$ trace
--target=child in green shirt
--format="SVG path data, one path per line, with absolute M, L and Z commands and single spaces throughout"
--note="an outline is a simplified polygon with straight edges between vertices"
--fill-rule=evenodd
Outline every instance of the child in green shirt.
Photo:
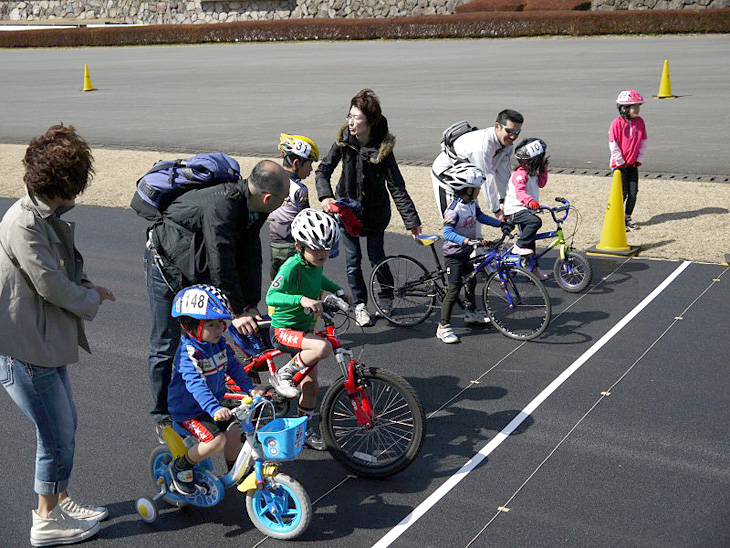
M 312 367 L 332 353 L 332 346 L 327 340 L 312 333 L 317 316 L 323 312 L 320 297 L 323 290 L 343 295 L 341 287 L 323 275 L 323 266 L 329 257 L 330 250 L 337 246 L 339 239 L 339 229 L 334 219 L 325 213 L 309 208 L 298 213 L 291 226 L 298 253 L 287 260 L 280 268 L 267 293 L 266 300 L 271 318 L 271 339 L 275 347 L 294 356 L 289 362 L 278 370 L 272 381 L 276 391 L 286 398 L 293 398 L 299 395 L 299 390 L 293 383 L 294 376 L 305 368 Z M 299 413 L 309 417 L 305 441 L 309 447 L 319 450 L 326 448 L 313 415 L 315 409 L 318 386 L 315 368 L 300 382 L 301 392 L 298 404 Z

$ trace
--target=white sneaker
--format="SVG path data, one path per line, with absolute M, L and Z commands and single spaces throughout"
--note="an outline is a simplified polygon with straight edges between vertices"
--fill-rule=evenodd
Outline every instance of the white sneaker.
M 464 321 L 466 324 L 479 325 L 484 325 L 489 323 L 489 318 L 481 311 L 476 310 L 474 311 L 466 311 L 464 315 Z
M 69 496 L 61 501 L 59 501 L 59 505 L 65 514 L 73 518 L 83 520 L 94 520 L 101 521 L 107 518 L 108 514 L 107 508 L 81 504 L 74 501 Z
M 366 303 L 361 303 L 356 306 L 355 311 L 355 320 L 358 326 L 362 327 L 371 326 L 373 325 L 373 321 L 367 309 Z
M 639 225 L 634 222 L 631 217 L 632 216 L 626 216 L 625 219 L 626 232 L 634 231 L 640 229 Z
M 454 333 L 450 324 L 443 325 L 439 324 L 437 328 L 436 335 L 438 339 L 447 344 L 460 343 L 460 338 Z
M 512 252 L 516 254 L 524 256 L 527 255 L 533 254 L 533 250 L 529 248 L 523 248 L 519 246 L 515 243 L 512 248 Z
M 385 318 L 390 315 L 392 310 L 393 304 L 393 299 L 384 298 L 379 301 L 380 310 L 376 309 L 375 315 L 380 318 Z
M 293 384 L 293 377 L 299 370 L 294 358 L 282 367 L 278 369 L 273 377 L 271 378 L 272 384 L 277 392 L 282 396 L 286 398 L 291 399 L 299 396 L 299 392 L 298 387 Z
M 79 520 L 65 514 L 59 503 L 49 514 L 48 518 L 42 518 L 34 509 L 32 513 L 33 523 L 30 534 L 30 541 L 33 546 L 51 546 L 61 544 L 71 544 L 83 541 L 95 535 L 100 530 L 100 523 L 95 520 Z

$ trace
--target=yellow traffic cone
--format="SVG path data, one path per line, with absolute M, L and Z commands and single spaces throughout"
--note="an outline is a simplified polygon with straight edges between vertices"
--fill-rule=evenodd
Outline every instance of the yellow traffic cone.
M 632 256 L 638 253 L 640 247 L 627 245 L 623 200 L 622 181 L 622 173 L 615 169 L 614 173 L 600 242 L 586 251 L 588 255 L 607 256 Z
M 95 91 L 97 89 L 92 86 L 87 63 L 86 65 L 85 63 L 84 74 L 84 82 L 82 91 L 85 92 L 91 91 Z
M 661 99 L 666 98 L 676 98 L 677 96 L 672 93 L 670 80 L 668 60 L 665 59 L 662 74 L 660 84 L 660 88 L 658 94 L 653 97 L 656 98 Z

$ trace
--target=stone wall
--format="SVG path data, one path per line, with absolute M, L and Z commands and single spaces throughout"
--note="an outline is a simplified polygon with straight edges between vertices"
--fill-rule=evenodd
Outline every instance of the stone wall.
M 592 0 L 592 10 L 624 10 L 669 9 L 695 9 L 718 8 L 726 8 L 730 7 L 730 0 Z
M 138 0 L 48 0 L 28 1 L 0 1 L 0 20 L 21 21 L 64 19 L 117 21 L 127 23 L 162 24 L 187 23 L 198 24 L 253 20 L 272 20 L 292 18 L 353 18 L 392 17 L 431 14 L 450 14 L 455 12 L 456 6 L 468 0 L 253 0 L 225 2 L 215 1 L 146 2 Z
M 196 24 L 254 20 L 273 20 L 293 18 L 350 18 L 395 17 L 413 15 L 454 14 L 457 6 L 470 0 L 251 0 L 226 2 L 205 0 L 169 2 L 147 2 L 139 0 L 40 0 L 12 1 L 0 0 L 0 21 L 32 21 L 60 19 L 83 20 L 89 21 L 98 20 L 128 23 L 159 24 L 191 23 Z M 725 8 L 730 7 L 730 0 L 592 0 L 592 10 L 661 9 L 682 9 Z

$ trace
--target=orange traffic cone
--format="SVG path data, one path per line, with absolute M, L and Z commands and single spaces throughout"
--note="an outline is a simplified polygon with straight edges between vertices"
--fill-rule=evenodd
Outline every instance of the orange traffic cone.
M 676 98 L 677 96 L 672 93 L 671 85 L 670 80 L 668 60 L 665 59 L 662 73 L 659 90 L 658 94 L 653 97 L 656 98 L 661 99 L 668 98 Z
M 627 244 L 623 201 L 622 176 L 620 170 L 615 170 L 614 173 L 600 242 L 586 251 L 587 255 L 602 256 L 621 256 L 626 257 L 636 255 L 639 250 L 639 246 L 631 246 Z
M 97 89 L 92 86 L 87 63 L 86 65 L 85 63 L 84 72 L 84 82 L 82 91 L 85 92 L 91 91 L 95 91 Z

